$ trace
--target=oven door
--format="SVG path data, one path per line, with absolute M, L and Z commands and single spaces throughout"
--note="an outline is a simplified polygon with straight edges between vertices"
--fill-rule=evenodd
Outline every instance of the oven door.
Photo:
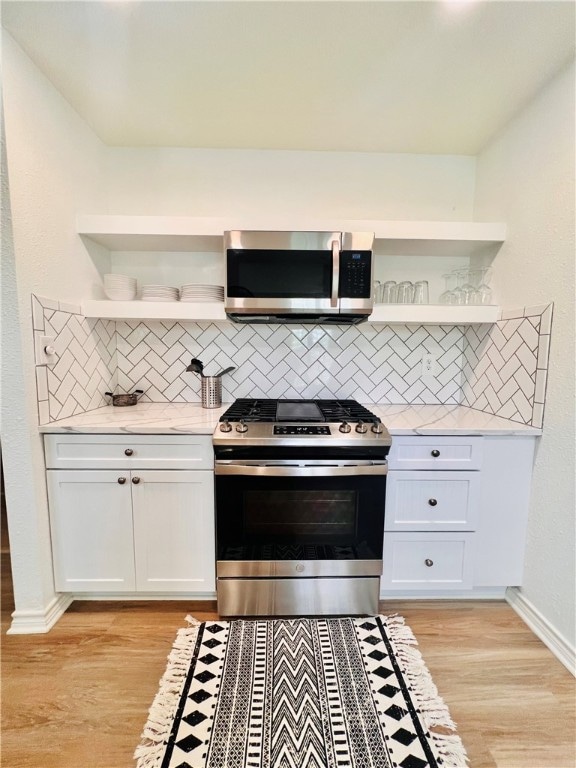
M 216 461 L 217 574 L 219 578 L 299 578 L 380 576 L 382 567 L 385 490 L 387 466 L 385 461 L 337 461 L 329 460 L 300 463 L 290 460 L 268 461 Z

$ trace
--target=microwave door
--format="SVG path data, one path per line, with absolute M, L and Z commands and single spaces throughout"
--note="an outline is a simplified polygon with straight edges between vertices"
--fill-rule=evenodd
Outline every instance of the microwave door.
M 320 313 L 327 314 L 338 314 L 340 233 L 242 233 L 242 239 L 239 243 L 232 239 L 226 249 L 226 311 L 235 313 L 304 314 Z

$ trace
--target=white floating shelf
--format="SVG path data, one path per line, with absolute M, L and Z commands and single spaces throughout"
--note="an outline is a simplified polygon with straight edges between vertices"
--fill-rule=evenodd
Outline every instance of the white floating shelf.
M 82 310 L 85 317 L 118 320 L 172 320 L 195 321 L 227 321 L 222 302 L 187 303 L 183 302 L 164 302 L 88 300 L 83 303 Z M 377 305 L 367 322 L 382 324 L 455 325 L 465 325 L 485 323 L 495 323 L 499 317 L 500 309 L 496 306 L 464 306 L 424 305 Z
M 451 221 L 447 222 L 359 220 L 337 219 L 272 218 L 268 217 L 216 218 L 153 216 L 85 215 L 77 218 L 77 231 L 83 237 L 88 238 L 112 251 L 168 251 L 223 252 L 223 232 L 230 229 L 297 231 L 374 231 L 376 240 L 374 250 L 376 254 L 401 255 L 468 256 L 488 246 L 500 246 L 506 237 L 506 225 L 501 223 Z
M 223 302 L 201 302 L 197 303 L 177 302 L 118 301 L 98 300 L 87 300 L 82 305 L 82 311 L 85 317 L 120 320 L 155 320 L 226 321 Z
M 499 320 L 500 310 L 499 306 L 454 306 L 440 305 L 387 304 L 375 306 L 373 312 L 368 319 L 370 323 L 388 324 L 429 325 L 466 325 L 487 323 L 492 324 Z

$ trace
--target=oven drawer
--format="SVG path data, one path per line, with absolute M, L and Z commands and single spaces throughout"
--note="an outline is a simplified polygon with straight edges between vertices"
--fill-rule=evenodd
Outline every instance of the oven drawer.
M 385 531 L 474 531 L 476 527 L 480 494 L 480 472 L 407 471 L 403 472 L 394 471 L 388 474 L 386 500 Z
M 466 589 L 472 587 L 473 554 L 474 533 L 412 533 L 394 532 L 385 534 L 384 546 L 383 573 L 381 585 L 383 590 L 409 590 Z
M 143 469 L 147 468 L 162 469 L 213 469 L 213 453 L 211 435 L 160 435 L 76 434 L 72 435 L 50 434 L 44 436 L 47 469 Z
M 428 470 L 432 469 L 461 470 L 477 470 L 481 468 L 483 437 L 462 437 L 394 436 L 388 460 L 389 469 L 408 470 Z
M 374 614 L 378 613 L 379 585 L 381 580 L 377 577 L 366 578 L 234 579 L 218 579 L 217 586 L 218 612 L 220 616 L 282 616 Z

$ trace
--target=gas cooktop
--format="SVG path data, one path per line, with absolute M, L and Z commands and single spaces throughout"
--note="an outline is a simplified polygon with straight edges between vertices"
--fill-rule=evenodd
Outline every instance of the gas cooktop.
M 316 400 L 264 399 L 238 399 L 233 404 L 220 418 L 221 422 L 227 421 L 262 422 L 320 423 L 325 422 L 379 423 L 380 419 L 363 406 L 353 400 L 336 400 L 320 399 Z
M 348 446 L 391 445 L 390 435 L 378 417 L 363 406 L 353 400 L 238 399 L 220 418 L 213 439 L 214 445 L 255 445 L 272 447 L 281 443 L 292 446 Z

